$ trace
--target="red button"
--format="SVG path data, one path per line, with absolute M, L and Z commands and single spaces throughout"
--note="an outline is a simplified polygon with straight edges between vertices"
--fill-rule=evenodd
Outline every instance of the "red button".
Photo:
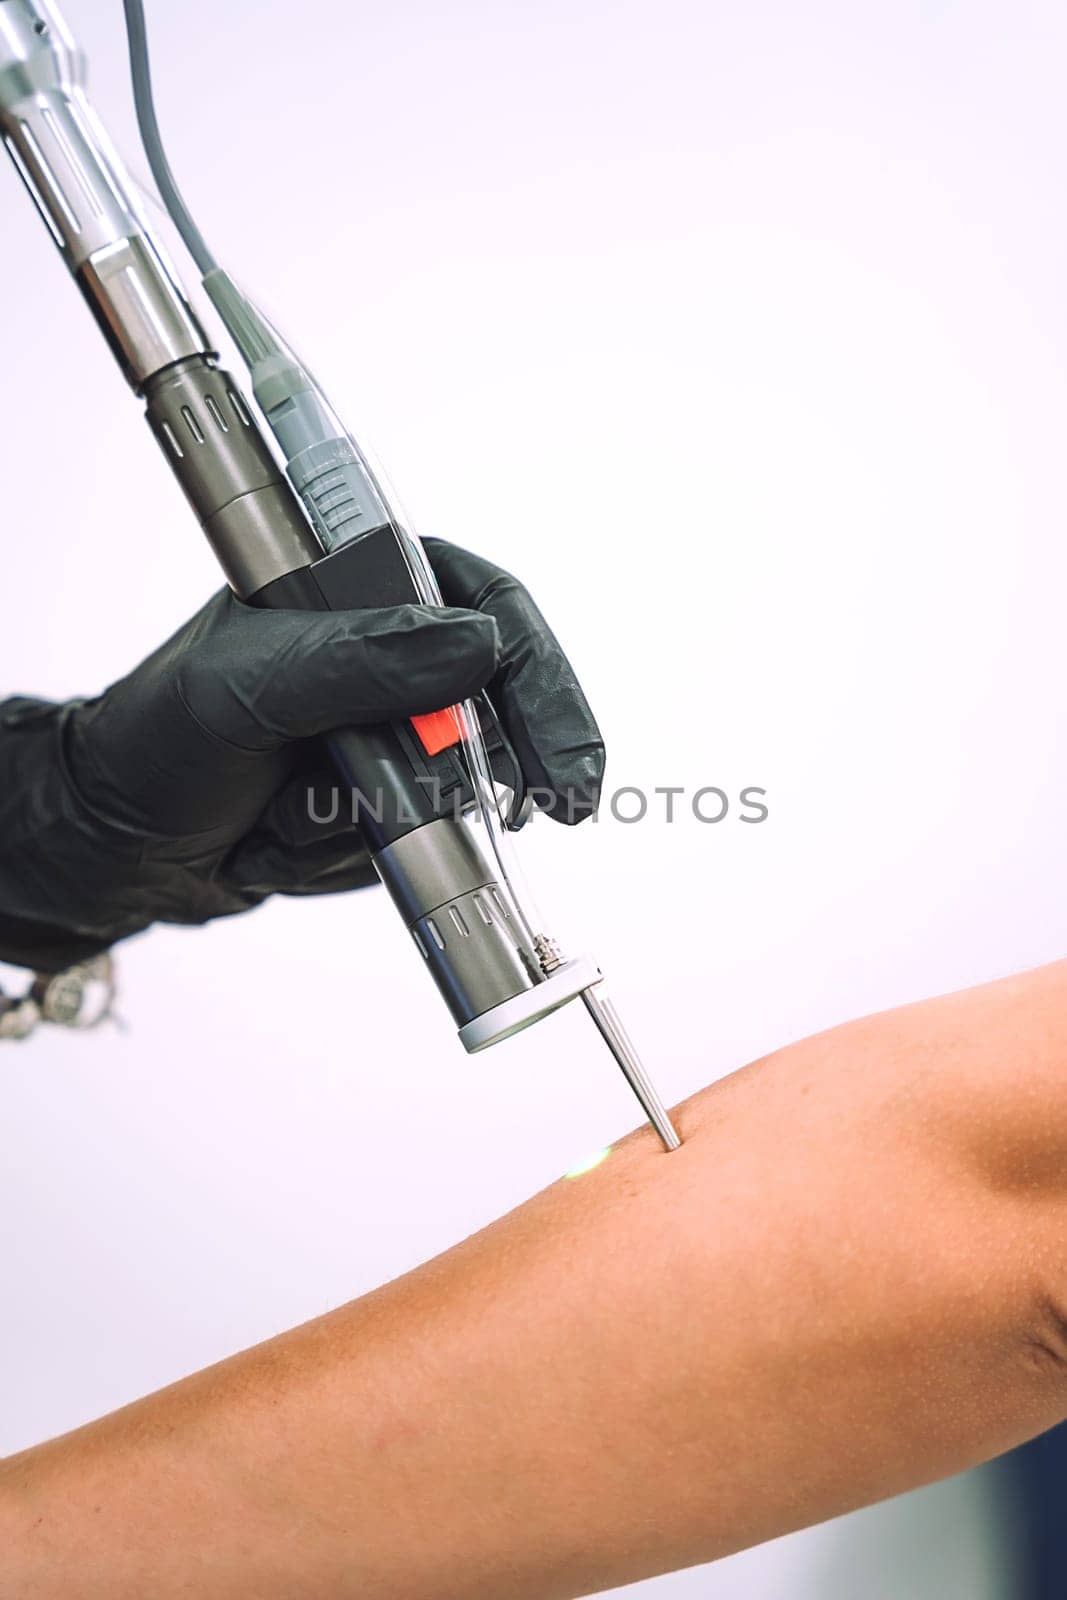
M 411 721 L 428 755 L 432 756 L 461 741 L 462 729 L 457 707 L 450 707 L 444 709 L 413 717 Z

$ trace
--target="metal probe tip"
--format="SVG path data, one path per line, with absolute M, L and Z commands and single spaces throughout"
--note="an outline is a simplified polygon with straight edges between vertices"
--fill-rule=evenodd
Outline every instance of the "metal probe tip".
M 659 1135 L 668 1152 L 680 1148 L 681 1141 L 659 1096 L 647 1075 L 610 999 L 598 993 L 599 985 L 594 985 L 582 991 L 583 1002 L 612 1054 L 638 1099 L 650 1122 Z

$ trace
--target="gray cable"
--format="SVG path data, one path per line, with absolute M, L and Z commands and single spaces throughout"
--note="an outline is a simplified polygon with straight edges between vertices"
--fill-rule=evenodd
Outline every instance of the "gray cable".
M 165 207 L 202 275 L 216 269 L 217 263 L 186 205 L 173 177 L 162 143 L 154 103 L 150 71 L 143 0 L 123 0 L 135 106 L 141 138 L 152 174 Z

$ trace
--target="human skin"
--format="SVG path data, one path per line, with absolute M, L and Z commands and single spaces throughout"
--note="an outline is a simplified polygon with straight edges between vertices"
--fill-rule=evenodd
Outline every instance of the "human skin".
M 686 1143 L 669 1156 L 643 1128 L 582 1177 L 562 1181 L 438 1259 L 356 1302 L 0 1466 L 0 1592 L 6 1600 L 249 1600 L 563 1600 L 723 1554 L 976 1464 L 1057 1422 L 1067 1405 L 1067 962 L 853 1023 L 772 1054 L 697 1095 L 675 1114 Z

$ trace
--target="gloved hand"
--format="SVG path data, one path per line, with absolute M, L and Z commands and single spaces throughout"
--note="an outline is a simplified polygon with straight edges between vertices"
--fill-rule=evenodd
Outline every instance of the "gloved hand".
M 425 542 L 446 607 L 411 606 L 332 613 L 255 610 L 223 591 L 138 668 L 94 700 L 61 705 L 18 698 L 0 705 L 0 959 L 46 971 L 57 971 L 159 921 L 193 924 L 252 908 L 273 893 L 309 894 L 364 886 L 376 881 L 365 847 L 341 804 L 335 822 L 321 823 L 338 780 L 315 736 L 346 725 L 380 722 L 441 708 L 488 687 L 531 786 L 556 796 L 545 808 L 560 820 L 579 820 L 597 807 L 605 755 L 598 728 L 561 648 L 525 589 L 502 569 L 440 540 Z M 323 792 L 309 809 L 308 788 Z

